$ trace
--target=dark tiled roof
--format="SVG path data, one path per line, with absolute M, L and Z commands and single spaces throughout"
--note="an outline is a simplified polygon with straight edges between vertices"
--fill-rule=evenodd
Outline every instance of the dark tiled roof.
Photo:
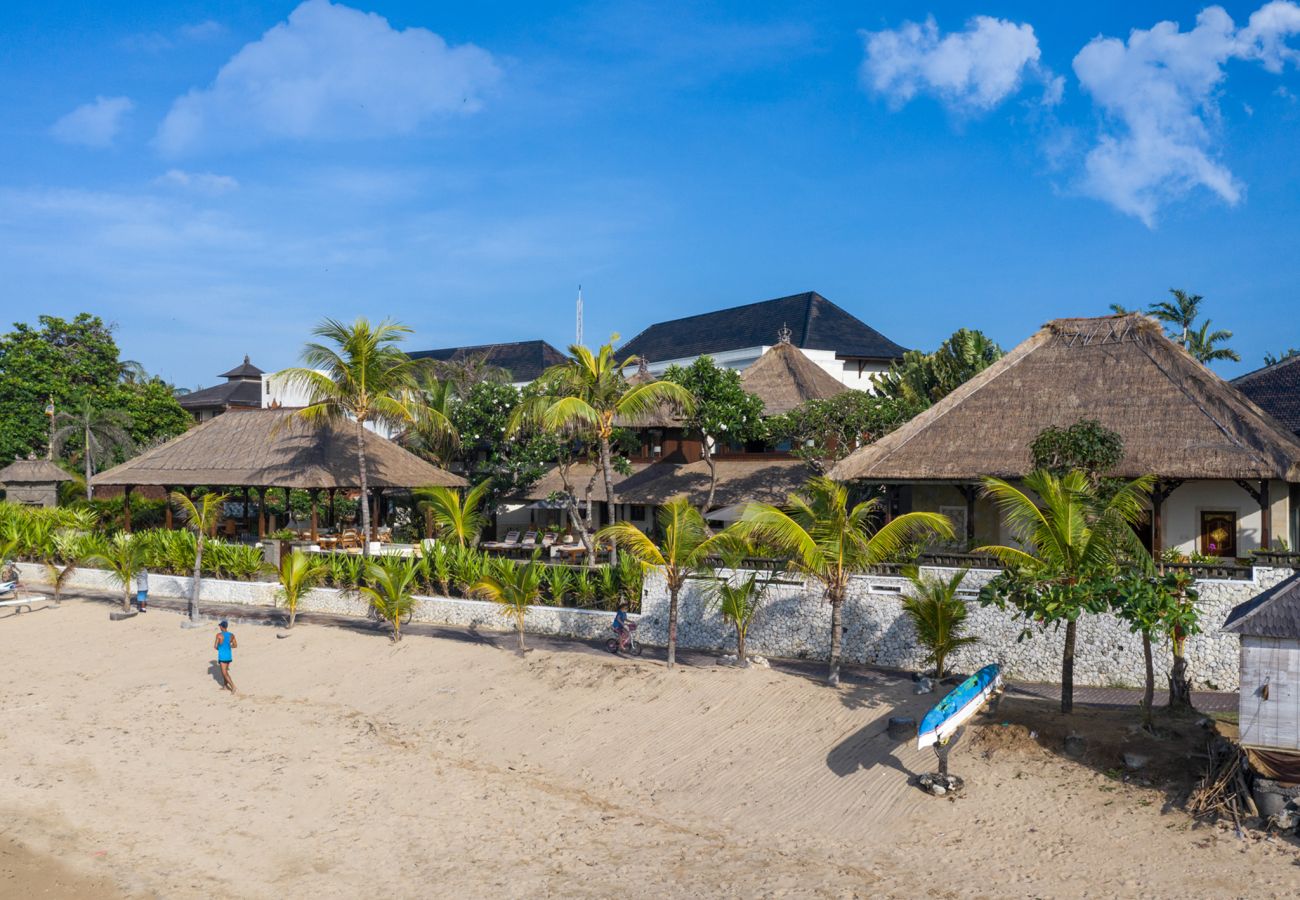
M 230 379 L 235 378 L 258 378 L 263 374 L 263 370 L 251 364 L 249 356 L 246 355 L 241 365 L 219 376 Z
M 1300 356 L 1293 356 L 1239 377 L 1232 382 L 1237 389 L 1292 431 L 1300 435 Z
M 455 361 L 482 356 L 486 362 L 509 372 L 513 381 L 519 382 L 536 380 L 547 368 L 564 362 L 567 357 L 543 339 L 519 342 L 448 348 L 412 352 L 408 355 L 414 359 L 432 359 L 442 361 Z
M 223 409 L 234 406 L 243 407 L 260 408 L 262 400 L 262 387 L 260 381 L 230 381 L 225 383 L 179 396 L 177 400 L 181 407 L 190 410 L 205 408 L 219 408 Z
M 647 328 L 620 349 L 620 356 L 637 355 L 654 362 L 751 347 L 777 344 L 780 330 L 790 328 L 793 346 L 805 349 L 834 350 L 841 356 L 885 360 L 900 359 L 906 350 L 814 291 L 658 323 Z
M 1224 624 L 1223 630 L 1244 635 L 1280 638 L 1300 639 L 1300 574 L 1297 574 L 1233 609 Z

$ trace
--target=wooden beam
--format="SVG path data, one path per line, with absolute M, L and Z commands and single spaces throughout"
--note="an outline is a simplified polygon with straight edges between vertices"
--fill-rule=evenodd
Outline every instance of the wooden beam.
M 316 488 L 309 491 L 311 512 L 310 537 L 313 543 L 318 540 L 318 504 L 319 492 Z
M 1261 549 L 1268 550 L 1272 543 L 1272 525 L 1270 483 L 1269 479 L 1260 479 L 1259 502 L 1261 513 Z
M 267 531 L 266 508 L 266 498 L 267 488 L 263 487 L 257 489 L 259 496 L 258 523 L 258 534 L 259 540 L 265 538 Z
M 163 486 L 167 495 L 165 503 L 165 521 L 164 526 L 166 530 L 173 530 L 173 512 L 170 497 L 170 488 Z
M 124 531 L 129 534 L 132 530 L 131 505 L 130 507 L 132 485 L 124 485 L 123 489 L 124 511 Z

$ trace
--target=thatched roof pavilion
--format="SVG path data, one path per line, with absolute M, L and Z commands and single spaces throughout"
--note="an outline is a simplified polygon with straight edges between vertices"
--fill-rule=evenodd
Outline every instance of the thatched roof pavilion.
M 742 388 L 763 400 L 765 415 L 772 416 L 785 413 L 812 399 L 825 399 L 847 391 L 848 387 L 810 359 L 787 339 L 779 341 L 741 373 Z
M 1235 480 L 1268 509 L 1270 480 L 1300 483 L 1300 440 L 1285 427 L 1167 338 L 1158 322 L 1138 314 L 1053 320 L 995 363 L 893 433 L 845 458 L 830 474 L 838 480 L 869 480 L 879 483 L 924 482 L 975 483 L 985 476 L 1021 478 L 1033 468 L 1029 445 L 1048 426 L 1067 427 L 1081 419 L 1093 419 L 1122 436 L 1125 453 L 1112 475 L 1130 477 L 1152 474 L 1162 479 L 1155 498 L 1157 530 L 1160 504 L 1170 490 L 1187 480 Z M 1264 515 L 1262 546 L 1269 546 L 1268 515 Z
M 235 409 L 200 424 L 177 437 L 91 479 L 96 487 L 114 485 L 126 488 L 150 485 L 168 487 L 217 486 L 264 490 L 272 487 L 308 490 L 314 497 L 318 491 L 359 488 L 355 428 L 338 424 L 314 428 L 295 416 L 297 410 L 286 408 L 246 410 Z M 386 489 L 407 489 L 426 486 L 465 486 L 465 480 L 423 460 L 389 440 L 368 430 L 364 431 L 368 487 L 378 494 Z
M 11 502 L 29 505 L 52 506 L 57 505 L 57 493 L 59 483 L 75 480 L 74 478 L 53 462 L 47 459 L 28 458 L 19 459 L 0 470 L 0 485 L 6 492 L 6 498 Z

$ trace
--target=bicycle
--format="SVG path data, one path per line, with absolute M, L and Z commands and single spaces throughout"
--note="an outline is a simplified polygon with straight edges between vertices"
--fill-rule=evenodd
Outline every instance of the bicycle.
M 617 637 L 612 637 L 607 640 L 605 646 L 607 651 L 616 655 L 622 650 L 626 649 L 629 654 L 638 657 L 642 654 L 643 648 L 635 634 L 637 627 L 635 623 L 627 622 L 625 626 L 625 636 L 621 639 Z

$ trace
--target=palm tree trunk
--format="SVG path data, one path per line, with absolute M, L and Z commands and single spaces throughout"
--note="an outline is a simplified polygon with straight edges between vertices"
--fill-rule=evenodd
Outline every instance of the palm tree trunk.
M 359 472 L 360 508 L 361 513 L 363 557 L 369 557 L 371 536 L 366 457 L 364 445 L 364 423 L 358 419 L 356 426 L 357 451 Z
M 829 671 L 827 683 L 831 686 L 836 686 L 840 684 L 840 676 L 842 641 L 841 637 L 842 627 L 842 598 L 833 596 L 829 599 L 831 603 L 831 642 Z
M 716 463 L 710 445 L 709 437 L 704 434 L 702 444 L 702 454 L 708 467 L 710 475 L 709 485 L 707 495 L 700 513 L 707 519 L 707 514 L 713 507 L 716 488 Z
M 192 589 L 190 605 L 190 622 L 197 624 L 199 620 L 199 614 L 201 579 L 201 565 L 204 546 L 204 537 L 202 529 L 202 522 L 200 522 L 196 546 L 196 555 Z
M 294 626 L 296 619 L 296 612 L 297 600 L 289 606 L 289 618 L 287 628 L 291 630 Z
M 519 650 L 521 655 L 526 652 L 525 639 L 525 623 L 524 618 L 526 613 L 521 613 L 517 619 Z
M 1077 622 L 1073 621 L 1067 621 L 1062 665 L 1061 700 L 1061 711 L 1065 714 L 1072 714 L 1073 702 L 1073 677 Z
M 131 589 L 130 580 L 128 579 L 125 583 L 124 589 L 123 612 L 128 613 L 131 611 Z
M 91 481 L 93 474 L 93 465 L 91 457 L 91 446 L 90 448 L 91 435 L 88 422 L 85 431 L 83 453 L 84 453 L 86 497 L 87 501 L 93 500 L 93 489 Z
M 1149 633 L 1143 632 L 1142 636 L 1145 671 L 1145 686 L 1143 704 L 1144 721 L 1148 728 L 1152 727 L 1153 717 L 1154 687 L 1154 671 L 1151 640 Z
M 737 662 L 743 665 L 746 661 L 746 649 L 745 645 L 746 635 L 745 629 L 737 625 Z
M 675 657 L 678 619 L 678 609 L 680 586 L 675 579 L 670 577 L 668 583 L 670 598 L 668 622 L 667 667 L 671 669 L 675 664 Z
M 601 434 L 600 439 L 600 460 L 606 492 L 606 527 L 614 524 L 616 503 L 613 488 L 612 473 L 612 450 L 608 436 Z M 611 543 L 610 556 L 611 565 L 617 563 L 617 547 Z

